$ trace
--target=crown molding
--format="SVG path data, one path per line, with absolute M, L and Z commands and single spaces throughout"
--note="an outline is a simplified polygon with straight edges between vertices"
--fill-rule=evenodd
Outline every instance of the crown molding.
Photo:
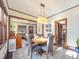
M 75 5 L 75 6 L 69 8 L 57 13 L 47 17 L 50 18 L 54 16 L 62 13 L 68 11 L 77 7 L 79 7 L 79 5 Z
M 27 15 L 32 17 L 37 18 L 36 16 L 29 14 L 26 13 L 15 9 L 9 7 L 8 1 L 6 0 L 5 0 L 8 8 L 10 10 L 18 12 L 22 14 Z
M 9 15 L 9 17 L 11 17 L 21 19 L 33 22 L 37 22 L 36 21 L 28 19 L 27 19 L 20 17 L 12 15 Z
M 57 15 L 70 10 L 74 8 L 79 7 L 79 5 L 75 5 L 75 6 L 69 8 L 59 12 L 47 17 L 48 18 L 50 18 Z M 36 18 L 38 17 L 25 13 L 21 11 L 16 10 L 9 7 L 7 0 L 5 0 L 7 4 L 9 10 L 15 11 L 26 15 L 31 16 L 35 18 Z
M 0 6 L 5 14 L 6 15 L 8 15 L 5 4 L 4 4 L 3 0 L 0 0 Z

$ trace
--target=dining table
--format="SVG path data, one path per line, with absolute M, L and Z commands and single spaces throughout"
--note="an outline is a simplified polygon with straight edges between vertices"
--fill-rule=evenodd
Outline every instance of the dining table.
M 42 45 L 47 43 L 47 38 L 41 37 L 42 38 L 38 38 L 32 39 L 32 44 L 38 45 Z
M 43 52 L 46 52 L 41 48 L 47 44 L 47 40 L 49 39 L 42 37 L 38 38 L 32 39 L 32 46 L 33 50 L 34 48 L 38 49 L 38 53 L 41 54 L 43 54 Z

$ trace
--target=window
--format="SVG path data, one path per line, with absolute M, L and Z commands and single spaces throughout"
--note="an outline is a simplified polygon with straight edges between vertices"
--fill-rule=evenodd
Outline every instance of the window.
M 46 32 L 51 32 L 51 24 L 46 24 Z
M 7 17 L 3 10 L 2 10 L 0 6 L 0 47 L 1 49 L 6 41 L 7 37 Z
M 18 25 L 18 33 L 26 34 L 26 26 Z

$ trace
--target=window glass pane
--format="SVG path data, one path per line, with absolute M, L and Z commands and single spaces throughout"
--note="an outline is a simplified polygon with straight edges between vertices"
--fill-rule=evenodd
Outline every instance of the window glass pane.
M 49 27 L 51 27 L 51 24 L 49 24 Z
M 46 27 L 48 27 L 48 24 L 46 24 Z
M 18 33 L 20 33 L 25 34 L 26 32 L 26 26 L 23 26 L 19 25 L 18 28 Z

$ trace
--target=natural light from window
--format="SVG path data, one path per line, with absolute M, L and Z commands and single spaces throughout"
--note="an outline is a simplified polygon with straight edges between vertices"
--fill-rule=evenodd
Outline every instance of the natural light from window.
M 66 55 L 71 56 L 73 58 L 77 58 L 77 53 L 73 51 L 69 50 L 67 50 L 66 53 Z

